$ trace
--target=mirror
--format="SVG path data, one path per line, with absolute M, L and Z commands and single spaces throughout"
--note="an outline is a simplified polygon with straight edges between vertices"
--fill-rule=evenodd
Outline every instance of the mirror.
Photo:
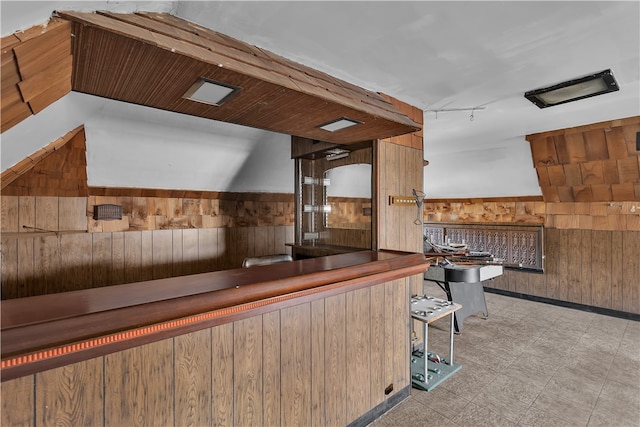
M 325 228 L 362 229 L 370 229 L 371 225 L 372 199 L 372 164 L 356 163 L 328 169 L 324 174 L 324 178 L 329 180 L 330 185 L 326 187 L 326 204 L 331 205 L 331 211 L 326 214 Z

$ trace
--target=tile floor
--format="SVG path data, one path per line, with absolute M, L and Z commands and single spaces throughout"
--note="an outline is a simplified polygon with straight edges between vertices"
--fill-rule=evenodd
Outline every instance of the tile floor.
M 605 426 L 609 427 L 640 426 L 640 322 L 628 320 L 488 293 L 485 293 L 489 314 L 486 320 L 479 315 L 469 317 L 465 320 L 462 334 L 454 336 L 454 361 L 462 365 L 462 369 L 429 393 L 413 389 L 409 398 L 371 424 L 371 427 L 434 426 Z M 429 330 L 429 350 L 448 357 L 449 317 L 431 323 Z M 425 282 L 425 293 L 444 298 L 444 292 L 430 282 Z

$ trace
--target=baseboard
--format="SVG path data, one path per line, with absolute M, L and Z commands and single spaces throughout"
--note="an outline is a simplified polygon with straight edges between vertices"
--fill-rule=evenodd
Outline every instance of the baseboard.
M 411 391 L 411 385 L 409 385 L 373 408 L 349 424 L 348 427 L 363 427 L 370 424 L 391 409 L 406 399 L 410 397 Z
M 484 288 L 485 292 L 497 294 L 543 303 L 575 309 L 588 312 L 637 321 L 640 321 L 640 314 L 632 313 L 616 310 L 593 306 L 558 300 L 526 294 L 505 290 L 493 288 L 489 288 L 485 286 Z

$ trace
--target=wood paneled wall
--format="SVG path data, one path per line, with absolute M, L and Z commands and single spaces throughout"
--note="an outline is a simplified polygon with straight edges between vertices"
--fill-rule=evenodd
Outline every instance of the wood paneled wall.
M 535 198 L 522 198 L 518 199 L 463 199 L 441 200 L 424 200 L 424 222 L 469 223 L 482 223 L 486 224 L 499 223 L 543 224 L 545 220 L 546 204 L 541 200 L 531 200 Z
M 445 201 L 425 202 L 425 220 L 429 222 L 465 223 L 492 225 L 496 223 L 515 224 L 544 224 L 544 274 L 539 274 L 508 270 L 503 276 L 485 283 L 487 287 L 500 289 L 558 300 L 632 313 L 640 314 L 640 262 L 640 202 L 594 202 L 552 203 L 506 200 L 457 200 Z
M 153 214 L 158 214 L 157 206 L 167 207 L 177 200 L 191 209 L 188 213 L 194 213 L 203 206 L 226 206 L 215 213 L 198 211 L 205 220 L 197 223 L 200 228 L 149 229 L 117 231 L 103 227 L 101 232 L 87 232 L 88 225 L 96 231 L 95 223 L 118 224 L 122 221 L 94 221 L 88 218 L 91 214 L 86 197 L 64 197 L 2 196 L 2 227 L 2 299 L 16 298 L 198 273 L 240 267 L 245 257 L 291 252 L 285 244 L 293 242 L 292 207 L 283 202 L 281 208 L 290 211 L 288 215 L 278 215 L 280 202 L 263 202 L 268 206 L 277 206 L 272 211 L 258 202 L 251 200 L 168 199 L 156 198 L 129 198 L 143 201 L 144 211 L 151 205 Z M 158 225 L 158 217 L 163 218 L 163 225 L 171 222 L 163 215 L 142 215 L 141 211 L 135 214 L 140 223 Z M 184 226 L 184 222 L 173 221 L 171 224 Z M 198 215 L 185 216 L 192 219 Z
M 27 118 L 32 114 L 36 114 L 71 91 L 72 60 L 71 51 L 71 23 L 57 18 L 53 18 L 44 24 L 35 26 L 23 31 L 16 32 L 1 39 L 2 60 L 1 93 L 2 102 L 0 131 L 4 132 Z
M 597 202 L 547 203 L 540 201 L 532 201 L 522 197 L 521 200 L 505 199 L 462 199 L 440 200 L 425 200 L 424 207 L 424 222 L 437 222 L 471 224 L 544 224 L 546 228 L 569 229 L 626 231 L 640 231 L 640 201 L 630 202 Z
M 630 313 L 640 314 L 640 231 L 565 230 L 557 229 L 545 229 L 545 274 L 528 273 L 506 269 L 504 275 L 484 283 L 486 287 L 509 291 Z
M 408 303 L 410 282 L 422 279 L 416 276 L 377 285 L 314 301 L 78 363 L 2 383 L 2 425 L 103 425 L 107 426 L 176 425 L 233 425 L 336 426 L 350 423 L 410 384 Z M 393 383 L 393 392 L 386 396 L 383 390 Z
M 375 148 L 374 173 L 376 177 L 377 210 L 378 214 L 376 228 L 377 248 L 415 252 L 422 252 L 422 226 L 421 222 L 423 213 L 417 206 L 390 206 L 390 196 L 407 196 L 412 197 L 412 190 L 416 189 L 421 195 L 423 190 L 423 134 L 421 130 L 413 133 L 378 141 Z M 397 108 L 418 123 L 423 124 L 423 115 L 422 110 L 388 96 L 389 101 Z
M 609 201 L 640 201 L 640 151 L 636 151 L 636 135 L 640 130 L 640 116 L 628 118 L 535 134 L 526 137 L 530 143 L 533 160 L 545 202 L 586 202 Z

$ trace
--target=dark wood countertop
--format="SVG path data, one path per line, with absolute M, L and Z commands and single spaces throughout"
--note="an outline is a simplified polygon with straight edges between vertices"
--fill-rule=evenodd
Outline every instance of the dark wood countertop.
M 307 301 L 424 272 L 428 265 L 423 255 L 403 252 L 363 250 L 344 254 L 248 268 L 221 271 L 55 294 L 1 301 L 2 363 L 2 381 L 24 375 L 36 368 L 43 370 L 224 323 Z

